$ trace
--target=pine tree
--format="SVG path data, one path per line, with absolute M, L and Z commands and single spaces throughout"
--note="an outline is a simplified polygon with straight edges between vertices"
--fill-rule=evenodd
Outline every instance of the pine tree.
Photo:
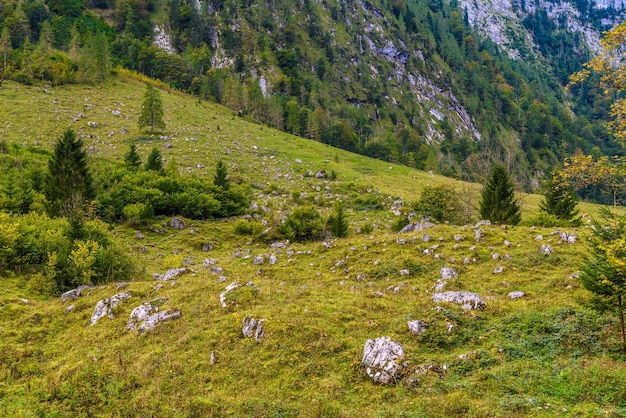
M 161 98 L 158 90 L 155 89 L 152 85 L 148 84 L 146 89 L 139 119 L 139 128 L 142 129 L 148 127 L 148 132 L 154 132 L 157 130 L 165 130 L 165 123 L 163 120 L 163 107 Z
M 555 217 L 560 220 L 569 221 L 575 218 L 579 213 L 576 208 L 578 201 L 570 185 L 562 185 L 553 181 L 547 182 L 544 198 L 540 204 L 540 210 Z
M 151 151 L 148 157 L 147 161 L 145 165 L 145 169 L 155 171 L 160 174 L 164 174 L 165 171 L 164 168 L 161 154 L 155 146 Z
M 48 211 L 51 216 L 56 216 L 63 213 L 64 208 L 69 207 L 76 209 L 77 202 L 81 202 L 94 197 L 93 183 L 87 160 L 87 154 L 83 147 L 83 141 L 77 137 L 73 130 L 68 129 L 55 145 L 54 154 L 48 165 L 48 172 L 44 180 L 44 194 L 46 198 Z
M 141 166 L 141 160 L 140 156 L 137 151 L 136 144 L 130 144 L 130 148 L 128 152 L 124 156 L 124 162 L 126 166 L 130 169 L 134 171 Z
M 227 190 L 230 188 L 230 182 L 228 179 L 228 175 L 226 165 L 221 160 L 217 162 L 216 171 L 214 175 L 213 182 L 215 186 Z
M 492 170 L 487 180 L 487 182 L 482 192 L 480 206 L 480 214 L 482 219 L 486 219 L 497 224 L 504 224 L 517 225 L 521 220 L 520 208 L 515 198 L 514 191 L 514 186 L 512 181 L 506 170 L 502 165 L 498 164 Z

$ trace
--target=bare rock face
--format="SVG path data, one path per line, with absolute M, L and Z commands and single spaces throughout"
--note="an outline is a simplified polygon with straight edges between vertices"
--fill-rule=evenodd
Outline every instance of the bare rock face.
M 242 322 L 242 333 L 244 337 L 249 338 L 254 337 L 257 342 L 260 342 L 264 335 L 263 325 L 264 319 L 257 319 L 250 317 L 245 317 Z
M 399 231 L 399 233 L 419 232 L 429 228 L 435 226 L 435 224 L 430 222 L 422 221 L 421 221 L 417 223 L 412 223 L 406 226 Z
M 424 334 L 428 325 L 423 321 L 421 320 L 412 320 L 414 321 L 409 321 L 407 325 L 411 334 L 419 336 L 420 335 Z
M 370 339 L 366 341 L 363 352 L 362 365 L 366 368 L 366 372 L 376 383 L 386 384 L 390 383 L 403 368 L 404 353 L 403 348 L 398 342 L 392 341 L 388 335 L 374 339 Z
M 90 327 L 96 324 L 98 320 L 107 315 L 110 319 L 114 318 L 112 311 L 122 301 L 131 297 L 131 292 L 124 292 L 115 295 L 110 298 L 108 298 L 101 300 L 97 303 L 93 313 L 90 320 Z
M 484 301 L 478 294 L 470 292 L 460 291 L 447 291 L 449 292 L 436 293 L 432 295 L 431 300 L 435 303 L 455 303 L 461 305 L 466 310 L 482 310 L 486 307 L 486 303 Z
M 154 274 L 154 278 L 155 280 L 166 281 L 172 280 L 180 276 L 189 272 L 189 269 L 185 268 L 172 268 L 165 273 L 160 275 L 158 274 Z

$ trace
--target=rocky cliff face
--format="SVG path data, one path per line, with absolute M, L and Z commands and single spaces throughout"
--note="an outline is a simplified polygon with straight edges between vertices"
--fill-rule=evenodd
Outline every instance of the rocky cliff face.
M 602 31 L 625 18 L 626 0 L 597 0 L 591 1 L 584 7 L 572 1 L 528 0 L 462 0 L 461 6 L 465 11 L 469 23 L 481 33 L 506 50 L 510 57 L 518 59 L 536 58 L 538 54 L 537 43 L 533 41 L 532 28 L 525 27 L 522 22 L 530 15 L 542 13 L 553 23 L 558 30 L 578 34 L 583 38 L 586 45 L 593 53 L 600 49 L 600 36 Z

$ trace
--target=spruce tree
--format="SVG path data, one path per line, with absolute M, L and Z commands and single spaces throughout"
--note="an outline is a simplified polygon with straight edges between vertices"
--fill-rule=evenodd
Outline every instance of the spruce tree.
M 93 183 L 87 160 L 87 154 L 83 147 L 83 141 L 69 128 L 55 145 L 54 154 L 48 165 L 48 171 L 44 180 L 44 193 L 47 203 L 48 212 L 52 216 L 57 216 L 63 213 L 64 207 L 71 207 L 75 209 L 77 203 L 94 197 Z
M 218 187 L 223 188 L 221 189 L 228 190 L 230 187 L 230 182 L 228 179 L 228 175 L 226 165 L 221 160 L 217 162 L 216 171 L 213 180 L 213 184 Z
M 134 171 L 141 166 L 141 159 L 139 155 L 135 144 L 130 144 L 130 148 L 128 152 L 124 156 L 124 163 L 129 169 Z
M 544 198 L 540 204 L 540 209 L 541 211 L 554 216 L 560 220 L 569 221 L 573 219 L 578 215 L 578 211 L 576 208 L 578 201 L 570 185 L 563 185 L 551 181 L 547 183 Z
M 145 93 L 138 124 L 140 129 L 147 128 L 149 132 L 153 132 L 165 129 L 165 123 L 163 120 L 163 110 L 162 101 L 158 90 L 155 89 L 152 85 L 148 84 Z
M 155 146 L 151 151 L 146 162 L 145 169 L 155 171 L 160 174 L 164 174 L 165 171 L 164 168 L 161 154 Z
M 496 224 L 504 224 L 517 225 L 521 220 L 520 208 L 515 198 L 514 191 L 514 185 L 506 169 L 498 163 L 492 170 L 482 191 L 480 206 L 480 214 L 482 219 L 486 219 Z

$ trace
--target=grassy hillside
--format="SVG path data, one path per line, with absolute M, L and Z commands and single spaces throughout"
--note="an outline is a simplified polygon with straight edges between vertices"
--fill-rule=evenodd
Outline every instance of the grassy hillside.
M 626 410 L 626 370 L 617 351 L 616 323 L 581 306 L 587 296 L 574 275 L 585 252 L 584 229 L 567 231 L 579 235 L 576 244 L 563 244 L 554 229 L 523 227 L 486 227 L 484 242 L 476 244 L 472 227 L 438 226 L 419 233 L 397 235 L 388 228 L 397 219 L 388 209 L 395 199 L 414 200 L 426 184 L 448 183 L 448 179 L 358 156 L 245 122 L 224 109 L 177 93 L 163 91 L 168 139 L 136 141 L 144 160 L 152 146 L 158 146 L 168 161 L 175 160 L 180 171 L 212 176 L 217 159 L 226 161 L 232 178 L 239 176 L 253 185 L 255 203 L 268 209 L 255 213 L 270 224 L 301 203 L 314 204 L 328 212 L 336 200 L 345 203 L 352 232 L 348 238 L 334 240 L 327 246 L 314 242 L 277 248 L 235 232 L 238 219 L 188 223 L 184 231 L 162 226 L 164 233 L 141 228 L 142 238 L 128 225 L 114 225 L 113 230 L 142 269 L 125 287 L 115 283 L 87 290 L 78 300 L 62 303 L 59 297 L 39 297 L 23 276 L 0 277 L 0 416 L 569 416 L 622 415 Z M 117 78 L 100 87 L 29 88 L 6 81 L 0 92 L 0 133 L 5 140 L 48 148 L 68 126 L 83 134 L 99 170 L 121 157 L 137 132 L 136 123 L 144 86 L 134 80 Z M 384 386 L 371 382 L 360 364 L 365 340 L 387 335 L 403 344 L 407 365 L 395 384 Z M 479 293 L 487 303 L 486 310 L 465 312 L 458 305 L 431 303 L 431 289 L 444 266 L 456 268 L 458 279 L 449 280 L 444 290 L 464 290 Z M 163 297 L 162 308 L 180 309 L 183 315 L 144 334 L 125 330 L 129 315 L 135 306 Z M 88 323 L 97 302 L 126 290 L 133 295 L 113 309 L 114 319 L 105 317 L 92 327 Z M 259 343 L 242 336 L 241 325 L 245 317 L 264 318 L 265 335 Z M 191 271 L 171 282 L 156 282 L 151 274 L 186 265 Z M 430 325 L 423 336 L 410 335 L 406 321 L 422 319 Z M 220 306 L 220 294 L 231 282 L 243 283 L 254 282 L 229 294 L 227 308 Z M 385 203 L 382 210 L 359 210 L 359 202 L 368 195 Z M 337 180 L 316 179 L 305 174 L 323 169 L 337 172 Z M 524 216 L 537 212 L 538 195 L 524 198 Z M 453 183 L 458 190 L 476 194 L 481 186 Z M 357 228 L 369 223 L 376 226 L 371 234 L 357 234 Z M 507 297 L 510 291 L 525 291 L 527 296 L 514 301 Z M 539 249 L 541 243 L 553 246 L 554 254 L 544 256 Z M 264 257 L 263 265 L 252 262 L 259 254 Z M 267 262 L 273 253 L 276 264 Z M 415 373 L 423 365 L 427 372 Z

